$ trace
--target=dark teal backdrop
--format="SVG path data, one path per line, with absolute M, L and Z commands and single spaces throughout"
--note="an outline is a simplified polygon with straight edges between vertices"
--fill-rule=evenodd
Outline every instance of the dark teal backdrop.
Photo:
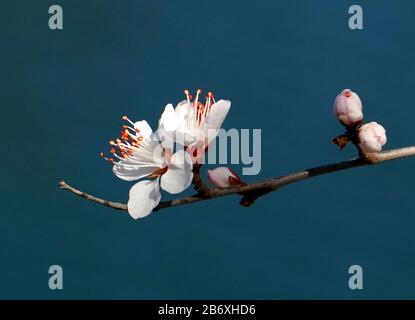
M 2 153 L 0 235 L 0 298 L 131 298 L 135 299 L 162 298 L 279 298 L 415 298 L 415 216 L 413 205 L 415 183 L 414 158 L 327 175 L 292 185 L 262 199 L 249 209 L 240 207 L 236 196 L 165 210 L 136 222 L 126 214 L 82 200 L 57 188 L 57 181 L 61 179 L 101 197 L 126 202 L 131 184 L 117 179 L 112 173 L 110 166 L 99 158 L 99 153 L 107 149 L 107 140 L 117 134 L 123 113 L 134 119 L 148 119 L 154 126 L 164 104 L 181 100 L 183 88 L 213 90 L 217 96 L 232 99 L 232 107 L 224 128 L 262 128 L 262 170 L 260 176 L 245 178 L 251 181 L 356 156 L 352 147 L 340 152 L 329 140 L 343 130 L 332 115 L 332 101 L 343 88 L 351 88 L 362 97 L 366 119 L 380 122 L 388 130 L 388 149 L 415 143 L 414 74 L 415 2 L 410 0 L 334 1 L 244 1 L 240 0 L 158 1 L 152 0 L 126 1 L 42 1 L 2 0 L 0 6 L 0 90 Z M 348 28 L 348 7 L 356 2 L 364 9 L 364 31 L 353 31 Z M 53 4 L 62 5 L 64 12 L 64 31 L 51 31 L 48 27 L 48 7 Z M 362 265 L 364 272 L 364 291 L 351 291 L 348 287 L 348 267 L 354 264 Z M 48 267 L 54 264 L 62 265 L 64 272 L 64 291 L 53 291 L 48 288 Z

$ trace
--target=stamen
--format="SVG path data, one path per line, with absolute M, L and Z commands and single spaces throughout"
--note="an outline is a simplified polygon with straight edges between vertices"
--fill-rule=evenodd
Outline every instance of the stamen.
M 198 102 L 199 96 L 202 92 L 202 91 L 201 89 L 197 89 L 196 94 L 196 96 L 194 102 L 194 106 L 198 106 Z
M 139 131 L 139 130 L 130 126 L 124 125 L 122 125 L 123 130 L 124 129 L 128 129 L 133 131 L 137 131 L 135 132 Z
M 105 157 L 104 153 L 102 152 L 101 151 L 100 155 L 103 159 L 112 164 L 114 164 L 114 160 L 111 158 L 109 158 Z
M 214 94 L 209 91 L 205 97 L 206 101 L 203 103 L 199 102 L 199 97 L 202 92 L 201 88 L 196 90 L 196 95 L 194 101 L 191 101 L 193 97 L 189 94 L 189 90 L 184 90 L 188 104 L 192 107 L 189 111 L 189 115 L 187 118 L 188 126 L 193 127 L 199 127 L 203 122 L 206 118 L 210 110 L 212 105 L 216 102 L 214 98 Z
M 122 120 L 125 121 L 129 122 L 134 128 L 135 123 L 134 125 L 134 121 L 133 123 L 128 117 L 124 115 L 123 117 L 122 115 Z

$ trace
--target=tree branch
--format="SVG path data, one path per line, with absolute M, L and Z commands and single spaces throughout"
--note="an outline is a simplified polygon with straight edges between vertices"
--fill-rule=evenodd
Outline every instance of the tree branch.
M 155 211 L 170 207 L 188 204 L 209 199 L 236 194 L 248 194 L 254 191 L 260 196 L 276 190 L 286 185 L 309 178 L 321 175 L 352 168 L 376 164 L 383 162 L 401 158 L 415 156 L 415 146 L 405 147 L 406 148 L 395 149 L 378 153 L 370 154 L 363 157 L 316 167 L 293 173 L 250 184 L 244 186 L 230 187 L 222 189 L 214 188 L 205 190 L 201 193 L 199 189 L 198 194 L 168 201 L 161 202 L 154 210 Z M 127 210 L 127 206 L 123 203 L 113 202 L 95 197 L 89 194 L 78 190 L 62 181 L 59 181 L 59 188 L 69 191 L 87 200 L 119 210 Z M 203 184 L 203 189 L 207 187 Z M 196 180 L 196 185 L 199 183 Z
M 193 166 L 193 178 L 192 183 L 194 188 L 197 193 L 197 195 L 204 197 L 208 197 L 209 195 L 210 190 L 204 183 L 200 175 L 200 170 L 202 165 L 196 162 Z

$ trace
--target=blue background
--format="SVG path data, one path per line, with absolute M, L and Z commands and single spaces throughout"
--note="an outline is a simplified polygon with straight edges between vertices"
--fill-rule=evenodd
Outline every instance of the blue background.
M 244 1 L 238 0 L 159 1 L 151 0 L 129 1 L 21 1 L 2 0 L 0 6 L 0 93 L 2 150 L 0 236 L 0 298 L 131 298 L 135 299 L 164 298 L 221 298 L 306 299 L 415 298 L 414 215 L 413 204 L 415 182 L 414 159 L 405 159 L 368 168 L 353 169 L 297 183 L 261 199 L 250 209 L 240 207 L 236 196 L 164 210 L 137 222 L 126 214 L 85 201 L 57 188 L 57 180 L 63 179 L 83 190 L 108 199 L 126 201 L 131 184 L 118 179 L 112 174 L 110 166 L 99 158 L 99 152 L 108 150 L 107 141 L 116 135 L 121 124 L 120 116 L 126 114 L 135 119 L 146 119 L 154 125 L 166 103 L 181 101 L 184 88 L 213 90 L 217 97 L 232 99 L 232 107 L 224 128 L 262 128 L 262 170 L 260 176 L 244 178 L 252 181 L 354 157 L 356 152 L 350 147 L 341 152 L 329 141 L 343 130 L 332 114 L 332 100 L 343 88 L 351 88 L 362 97 L 366 120 L 382 123 L 388 131 L 388 149 L 415 143 L 413 92 L 414 84 L 414 0 L 357 1 L 364 9 L 364 30 L 354 32 L 348 28 L 348 11 L 351 1 Z M 62 5 L 64 12 L 64 30 L 54 31 L 48 29 L 48 7 L 53 4 Z M 362 265 L 364 272 L 364 290 L 352 291 L 348 288 L 348 267 L 354 264 Z M 64 268 L 64 290 L 50 290 L 48 268 L 55 263 Z

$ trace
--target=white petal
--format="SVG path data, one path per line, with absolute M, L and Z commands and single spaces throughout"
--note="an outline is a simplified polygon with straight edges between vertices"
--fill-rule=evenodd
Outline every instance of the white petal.
M 151 165 L 145 165 L 147 164 L 140 165 L 132 164 L 128 164 L 123 161 L 118 161 L 120 162 L 115 163 L 113 167 L 113 171 L 116 176 L 122 180 L 131 181 L 140 179 L 149 175 L 160 168 L 160 166 L 156 166 L 155 164 Z
M 166 105 L 165 109 L 161 116 L 160 120 L 159 125 L 163 127 L 165 130 L 170 132 L 176 130 L 176 129 L 179 124 L 178 118 L 176 114 L 176 112 L 172 104 L 167 104 L 169 105 Z
M 130 189 L 129 196 L 129 200 L 127 204 L 128 213 L 135 219 L 141 218 L 145 217 L 151 213 L 152 211 L 158 204 L 160 202 L 161 196 L 159 188 L 159 183 L 158 179 L 152 181 L 150 180 L 144 180 L 137 183 Z
M 125 158 L 115 163 L 114 162 L 113 170 L 114 174 L 121 179 L 129 181 L 137 180 L 148 175 L 164 166 L 164 159 L 161 146 L 156 141 L 146 138 L 141 141 L 141 145 L 137 148 L 132 148 L 132 153 Z
M 205 121 L 208 127 L 208 129 L 217 129 L 221 128 L 222 124 L 226 117 L 229 111 L 231 105 L 231 101 L 227 100 L 220 100 L 213 104 L 209 113 Z
M 197 140 L 198 135 L 196 130 L 193 129 L 191 130 L 187 128 L 182 128 L 184 129 L 180 129 L 175 132 L 175 142 L 180 145 L 187 146 L 194 144 Z
M 193 177 L 191 156 L 182 150 L 180 150 L 173 155 L 167 171 L 161 178 L 161 187 L 166 191 L 172 194 L 176 194 L 181 192 L 188 188 L 191 184 Z
M 211 110 L 208 115 L 203 125 L 202 130 L 206 140 L 209 145 L 211 141 L 215 139 L 230 108 L 231 102 L 227 100 L 220 100 L 211 106 Z
M 150 137 L 152 134 L 153 133 L 151 128 L 147 122 L 148 121 L 143 120 L 141 121 L 139 121 L 135 122 L 134 127 L 135 129 L 139 130 L 139 133 L 145 138 L 150 138 Z
M 140 147 L 135 147 L 131 149 L 132 153 L 129 157 L 121 160 L 127 164 L 144 164 L 155 165 L 160 164 L 158 160 L 158 153 L 160 153 L 160 148 L 158 142 L 149 138 L 144 138 L 140 143 Z
M 176 115 L 177 115 L 179 119 L 184 119 L 185 115 L 186 117 L 190 109 L 189 103 L 187 100 L 183 100 L 177 105 L 175 109 Z

